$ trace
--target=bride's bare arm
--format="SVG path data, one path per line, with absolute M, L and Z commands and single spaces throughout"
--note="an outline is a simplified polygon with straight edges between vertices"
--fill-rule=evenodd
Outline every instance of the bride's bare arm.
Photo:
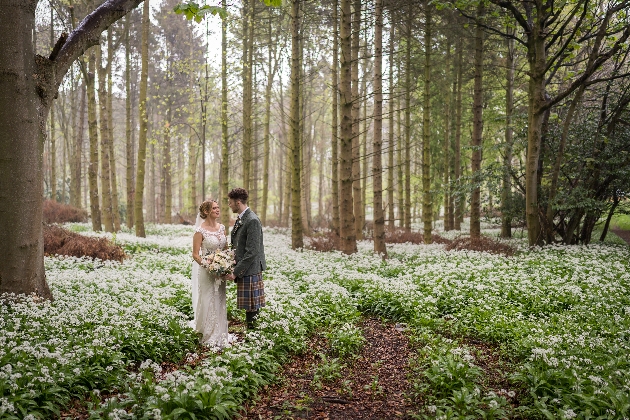
M 201 245 L 203 237 L 201 233 L 199 232 L 195 232 L 193 238 L 193 244 L 192 255 L 194 260 L 199 264 L 201 264 L 201 258 L 199 254 L 199 252 Z

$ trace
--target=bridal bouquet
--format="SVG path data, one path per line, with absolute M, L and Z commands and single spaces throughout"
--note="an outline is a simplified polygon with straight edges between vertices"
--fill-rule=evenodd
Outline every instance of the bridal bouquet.
M 210 273 L 222 276 L 232 273 L 235 265 L 235 257 L 234 250 L 230 249 L 223 250 L 219 249 L 212 253 L 201 257 L 202 262 L 201 265 L 203 267 Z

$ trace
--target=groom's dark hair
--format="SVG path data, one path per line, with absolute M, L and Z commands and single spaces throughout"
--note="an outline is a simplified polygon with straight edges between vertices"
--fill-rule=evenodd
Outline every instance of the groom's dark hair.
M 231 199 L 238 200 L 242 202 L 244 204 L 246 204 L 248 199 L 248 191 L 243 188 L 234 188 L 228 193 L 228 197 Z

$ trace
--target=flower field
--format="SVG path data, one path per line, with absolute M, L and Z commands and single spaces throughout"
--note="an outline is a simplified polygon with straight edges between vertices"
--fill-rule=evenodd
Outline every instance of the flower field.
M 268 305 L 261 313 L 258 329 L 242 341 L 219 354 L 199 347 L 196 334 L 186 325 L 190 316 L 191 226 L 148 226 L 146 240 L 123 232 L 113 238 L 131 257 L 122 263 L 72 258 L 46 258 L 47 277 L 55 298 L 54 302 L 16 301 L 5 295 L 0 309 L 0 419 L 56 418 L 73 404 L 81 406 L 94 418 L 231 418 L 260 387 L 274 380 L 275 373 L 291 354 L 304 351 L 308 335 L 325 330 L 344 353 L 343 343 L 360 343 L 355 325 L 363 313 L 407 325 L 415 353 L 409 367 L 414 397 L 423 403 L 412 418 L 630 418 L 630 252 L 626 245 L 557 246 L 530 250 L 513 240 L 519 251 L 512 257 L 465 251 L 445 251 L 443 245 L 388 245 L 390 257 L 386 262 L 371 253 L 371 242 L 360 243 L 356 255 L 290 250 L 290 237 L 280 229 L 264 231 L 268 266 L 265 278 Z M 508 387 L 497 389 L 487 380 L 476 343 L 484 343 L 500 356 Z M 228 289 L 228 314 L 237 318 L 234 285 Z M 85 224 L 72 224 L 71 229 L 93 235 Z M 179 369 L 164 369 L 164 362 L 172 362 Z

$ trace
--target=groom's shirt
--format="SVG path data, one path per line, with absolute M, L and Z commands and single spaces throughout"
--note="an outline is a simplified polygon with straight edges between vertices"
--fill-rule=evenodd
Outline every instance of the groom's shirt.
M 249 208 L 248 205 L 243 212 L 240 213 L 237 217 L 237 218 L 241 219 L 242 222 L 242 218 L 244 214 Z

